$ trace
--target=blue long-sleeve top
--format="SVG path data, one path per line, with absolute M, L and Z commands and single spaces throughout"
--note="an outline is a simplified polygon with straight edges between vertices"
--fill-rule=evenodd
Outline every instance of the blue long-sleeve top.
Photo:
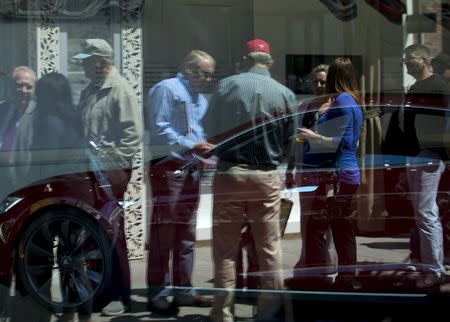
M 151 140 L 152 144 L 172 145 L 174 151 L 185 148 L 191 149 L 199 142 L 204 141 L 206 137 L 201 121 L 205 114 L 207 109 L 207 101 L 204 95 L 195 93 L 187 80 L 182 73 L 178 73 L 176 77 L 162 81 L 157 84 L 149 91 L 148 98 L 147 112 L 151 123 L 146 125 L 151 128 Z
M 338 118 L 342 121 L 336 122 L 336 133 L 342 133 L 337 136 L 333 136 L 333 141 L 337 144 L 336 159 L 336 167 L 340 174 L 339 181 L 349 184 L 360 184 L 360 174 L 356 155 L 360 136 L 360 132 L 363 120 L 363 116 L 361 108 L 352 96 L 347 93 L 341 93 L 336 98 L 328 110 L 320 116 L 318 123 L 319 133 L 325 136 L 330 136 L 325 133 L 321 133 L 320 128 L 320 124 L 331 121 Z

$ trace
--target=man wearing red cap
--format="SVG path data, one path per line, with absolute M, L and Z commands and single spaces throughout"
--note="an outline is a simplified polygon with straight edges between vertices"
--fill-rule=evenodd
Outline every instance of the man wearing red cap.
M 249 222 L 253 236 L 259 268 L 265 275 L 260 281 L 261 289 L 282 289 L 279 217 L 281 184 L 278 175 L 277 168 L 283 161 L 289 146 L 289 138 L 293 133 L 293 125 L 290 119 L 280 119 L 279 115 L 290 112 L 296 105 L 295 95 L 287 88 L 271 78 L 269 70 L 273 63 L 268 42 L 260 39 L 254 39 L 246 43 L 247 54 L 244 61 L 249 71 L 225 78 L 220 83 L 210 102 L 209 117 L 205 119 L 211 120 L 207 137 L 249 124 L 253 138 L 246 137 L 244 142 L 239 142 L 228 149 L 217 152 L 219 158 L 218 169 L 213 186 L 214 199 L 213 204 L 213 250 L 215 287 L 222 289 L 216 293 L 213 307 L 210 314 L 212 321 L 233 321 L 231 306 L 233 302 L 233 290 L 236 286 L 235 266 L 240 246 L 238 242 L 243 225 Z M 280 302 L 269 292 L 263 292 L 258 300 L 258 318 L 267 319 L 279 309 Z M 266 125 L 258 126 L 263 119 Z

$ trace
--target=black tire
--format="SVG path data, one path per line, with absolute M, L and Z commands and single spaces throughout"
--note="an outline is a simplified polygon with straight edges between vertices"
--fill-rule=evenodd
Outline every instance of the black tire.
M 109 242 L 101 228 L 93 222 L 74 209 L 51 209 L 42 214 L 27 227 L 23 234 L 17 254 L 17 273 L 23 289 L 38 302 L 50 310 L 59 312 L 77 309 L 85 310 L 90 307 L 97 296 L 101 294 L 110 278 L 112 263 L 112 250 Z

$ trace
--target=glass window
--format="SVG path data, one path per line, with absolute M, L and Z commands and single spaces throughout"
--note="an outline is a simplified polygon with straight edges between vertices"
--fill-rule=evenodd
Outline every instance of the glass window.
M 0 262 L 0 320 L 13 319 L 38 311 L 42 319 L 95 320 L 101 315 L 134 318 L 152 313 L 159 317 L 194 319 L 200 316 L 219 321 L 254 317 L 261 320 L 415 320 L 420 318 L 431 320 L 448 299 L 450 252 L 449 146 L 450 38 L 449 1 L 354 0 L 140 0 L 24 1 L 0 1 L 0 111 L 0 254 L 6 254 Z

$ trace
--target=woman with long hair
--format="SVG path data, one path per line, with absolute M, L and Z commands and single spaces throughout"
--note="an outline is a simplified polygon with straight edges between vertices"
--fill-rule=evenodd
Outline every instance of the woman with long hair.
M 70 83 L 64 75 L 52 72 L 42 76 L 36 83 L 34 100 L 29 106 L 22 117 L 14 141 L 14 150 L 23 152 L 12 155 L 12 162 L 27 165 L 13 170 L 13 175 L 18 186 L 22 187 L 35 181 L 43 179 L 43 175 L 49 176 L 65 173 L 81 171 L 85 168 L 68 168 L 67 161 L 80 160 L 84 155 L 78 156 L 82 153 L 79 148 L 83 147 L 80 132 L 81 128 L 79 118 L 72 101 L 72 95 Z M 69 162 L 74 167 L 77 162 Z M 42 165 L 44 156 L 47 161 Z M 47 160 L 52 160 L 51 165 Z
M 55 72 L 51 72 L 42 76 L 36 83 L 35 92 L 35 103 L 28 108 L 24 115 L 17 133 L 16 148 L 22 150 L 27 166 L 15 167 L 15 178 L 24 185 L 63 173 L 74 173 L 82 171 L 85 167 L 76 165 L 84 153 L 83 144 L 81 140 L 80 125 L 75 108 L 72 102 L 72 93 L 70 84 L 67 78 L 63 75 Z M 78 321 L 91 322 L 92 301 L 90 299 L 87 303 L 78 308 Z M 75 311 L 69 310 L 62 315 L 58 321 L 73 321 Z M 42 273 L 39 277 L 44 281 L 51 280 L 51 271 Z M 67 296 L 72 296 L 77 293 L 75 289 L 70 289 Z M 48 240 L 50 244 L 54 240 Z
M 331 97 L 331 104 L 319 117 L 315 129 L 301 128 L 297 129 L 299 137 L 307 140 L 311 147 L 311 151 L 320 159 L 321 167 L 330 167 L 331 173 L 318 181 L 319 186 L 311 200 L 311 210 L 301 214 L 310 216 L 306 226 L 305 251 L 305 266 L 326 266 L 327 251 L 325 234 L 330 226 L 331 228 L 338 258 L 338 265 L 350 266 L 344 271 L 352 273 L 352 268 L 356 263 L 356 244 L 355 233 L 352 221 L 353 205 L 354 196 L 360 183 L 360 175 L 357 157 L 357 152 L 363 117 L 360 105 L 361 101 L 357 88 L 357 83 L 354 68 L 349 58 L 339 57 L 330 64 L 326 80 L 325 91 Z M 333 161 L 327 164 L 324 159 Z
M 314 186 L 321 178 L 314 177 L 314 172 L 310 175 L 312 171 L 321 165 L 321 158 L 316 154 L 310 153 L 310 147 L 309 142 L 303 139 L 296 139 L 290 154 L 285 179 L 285 184 L 287 188 L 292 188 L 300 185 L 309 185 L 312 179 Z M 313 83 L 314 97 L 300 103 L 298 107 L 299 112 L 297 121 L 302 127 L 315 131 L 317 122 L 321 115 L 327 111 L 330 105 L 330 97 L 325 92 L 326 79 L 329 65 L 324 64 L 320 64 L 311 71 L 311 76 Z M 300 222 L 300 226 L 302 245 L 300 257 L 294 268 L 294 277 L 300 277 L 305 267 L 306 237 L 306 229 L 309 217 L 308 212 L 314 211 L 311 206 L 314 198 L 304 197 L 303 193 L 300 202 L 301 215 Z M 330 227 L 326 232 L 327 254 L 326 263 L 329 274 L 322 273 L 323 280 L 327 279 L 326 274 L 332 280 L 335 276 L 335 270 L 337 266 L 337 257 Z M 316 201 L 314 205 L 318 205 Z
M 70 84 L 68 80 L 63 74 L 52 72 L 42 76 L 37 82 L 35 91 L 36 107 L 36 114 L 34 121 L 39 127 L 34 130 L 32 141 L 32 148 L 37 149 L 53 149 L 72 148 L 78 146 L 81 138 L 79 134 L 80 128 L 78 118 L 72 100 L 72 93 Z

